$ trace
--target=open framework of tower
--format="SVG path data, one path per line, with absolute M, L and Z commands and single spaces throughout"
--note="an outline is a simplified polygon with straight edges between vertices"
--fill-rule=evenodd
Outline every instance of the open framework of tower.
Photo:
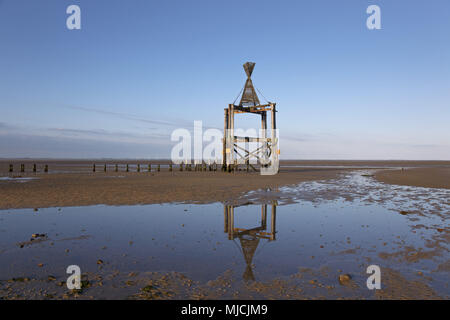
M 231 166 L 238 166 L 242 164 L 249 166 L 256 170 L 256 169 L 250 162 L 251 157 L 256 158 L 261 174 L 266 175 L 273 175 L 278 173 L 279 169 L 279 154 L 278 139 L 276 123 L 276 103 L 269 102 L 261 105 L 250 77 L 256 64 L 252 62 L 246 62 L 243 66 L 247 76 L 247 79 L 243 89 L 239 105 L 231 104 L 225 109 L 223 151 L 223 167 L 228 168 Z M 261 115 L 261 128 L 259 137 L 243 137 L 235 136 L 235 115 L 245 113 Z M 271 120 L 270 131 L 267 127 L 267 116 L 269 112 Z M 249 150 L 249 143 L 256 143 L 257 147 L 253 150 Z M 241 146 L 244 142 L 244 147 Z

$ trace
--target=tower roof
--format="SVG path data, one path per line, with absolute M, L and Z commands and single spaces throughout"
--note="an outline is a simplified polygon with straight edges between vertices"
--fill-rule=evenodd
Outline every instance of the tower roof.
M 239 105 L 242 106 L 255 106 L 260 105 L 260 102 L 252 82 L 251 77 L 255 64 L 254 62 L 246 62 L 243 66 L 247 76 L 247 78 L 243 91 Z

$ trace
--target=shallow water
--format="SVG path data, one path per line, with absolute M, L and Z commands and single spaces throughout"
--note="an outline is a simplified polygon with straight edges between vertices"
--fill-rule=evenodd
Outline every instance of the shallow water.
M 301 273 L 307 278 L 338 287 L 337 277 L 343 273 L 350 274 L 357 285 L 357 292 L 360 297 L 372 298 L 374 293 L 365 287 L 367 267 L 373 264 L 398 271 L 407 279 L 423 281 L 441 296 L 449 296 L 448 279 L 450 190 L 392 186 L 376 182 L 370 177 L 371 171 L 359 171 L 331 181 L 306 182 L 294 187 L 287 187 L 276 190 L 251 192 L 243 197 L 245 205 L 235 206 L 219 203 L 202 205 L 182 204 L 120 206 L 97 206 L 0 211 L 0 281 L 21 277 L 43 278 L 49 275 L 65 280 L 67 266 L 75 264 L 84 272 L 99 273 L 98 259 L 102 260 L 101 270 L 115 272 L 178 272 L 194 280 L 204 283 L 230 271 L 235 282 L 270 281 L 274 279 L 291 279 Z M 37 233 L 47 236 L 30 241 L 31 235 Z
M 33 180 L 39 178 L 31 177 L 0 177 L 0 181 L 4 181 L 19 182 L 25 182 Z

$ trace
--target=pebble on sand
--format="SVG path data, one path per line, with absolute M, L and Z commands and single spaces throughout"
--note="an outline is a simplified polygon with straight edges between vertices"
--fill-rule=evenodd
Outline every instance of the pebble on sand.
M 351 276 L 348 274 L 343 274 L 339 275 L 339 280 L 340 284 L 346 284 L 351 280 Z
M 37 234 L 32 234 L 32 238 L 46 237 L 46 234 L 41 234 L 35 233 Z

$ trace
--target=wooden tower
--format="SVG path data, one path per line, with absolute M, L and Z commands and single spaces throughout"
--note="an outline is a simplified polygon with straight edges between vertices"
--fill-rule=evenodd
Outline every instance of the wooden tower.
M 269 102 L 265 104 L 260 104 L 259 98 L 255 91 L 251 78 L 255 63 L 251 62 L 246 62 L 243 66 L 247 76 L 240 101 L 238 105 L 230 104 L 225 110 L 223 148 L 223 167 L 226 171 L 237 167 L 242 164 L 257 170 L 254 166 L 250 164 L 250 157 L 256 158 L 261 174 L 266 175 L 273 175 L 278 173 L 279 169 L 279 156 L 278 137 L 276 123 L 276 103 Z M 261 116 L 261 129 L 258 137 L 243 137 L 235 136 L 234 132 L 235 114 L 249 113 Z M 267 114 L 270 112 L 271 120 L 270 132 L 267 127 Z M 250 150 L 248 145 L 251 141 L 257 143 L 256 149 Z M 244 148 L 238 143 L 246 143 Z

